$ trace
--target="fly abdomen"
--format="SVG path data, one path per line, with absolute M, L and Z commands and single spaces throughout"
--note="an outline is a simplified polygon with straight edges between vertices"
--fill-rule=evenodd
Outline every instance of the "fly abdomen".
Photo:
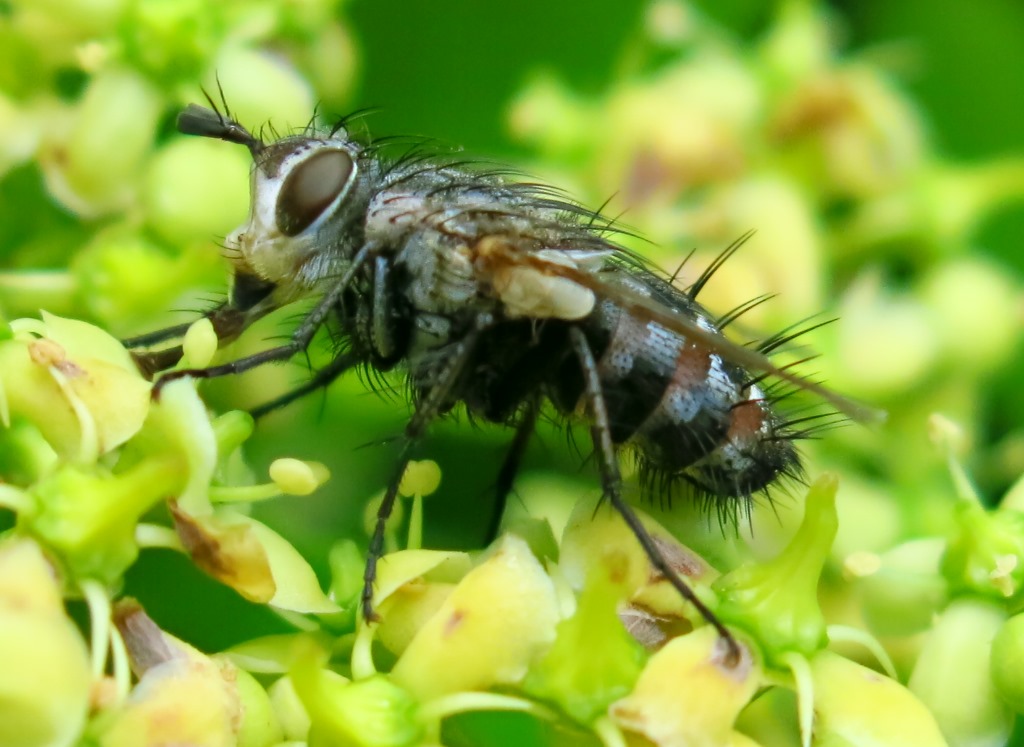
M 613 443 L 636 446 L 643 472 L 658 474 L 659 482 L 683 480 L 695 486 L 700 493 L 723 497 L 745 497 L 764 489 L 779 475 L 798 472 L 797 455 L 783 424 L 760 388 L 749 383 L 747 373 L 699 343 L 606 299 L 599 302 L 584 328 L 596 360 Z M 655 278 L 625 276 L 619 280 L 633 291 L 652 296 L 711 331 L 719 332 L 704 310 L 685 294 Z M 556 401 L 569 411 L 583 389 L 575 361 L 565 360 L 556 379 Z
M 731 408 L 728 432 L 718 447 L 681 475 L 700 490 L 709 495 L 745 497 L 765 489 L 781 476 L 799 477 L 801 472 L 799 460 L 793 442 L 793 433 L 787 433 L 785 425 L 761 389 L 756 385 L 750 387 L 746 399 Z
M 719 356 L 696 344 L 686 342 L 681 345 L 671 378 L 656 407 L 644 421 L 634 440 L 642 452 L 644 458 L 661 471 L 672 474 L 680 473 L 716 450 L 728 434 L 732 406 L 739 398 L 738 383 L 731 378 Z

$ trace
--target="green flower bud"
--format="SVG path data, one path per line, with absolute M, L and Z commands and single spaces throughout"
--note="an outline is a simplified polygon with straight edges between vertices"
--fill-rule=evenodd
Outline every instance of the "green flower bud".
M 623 588 L 611 578 L 612 569 L 595 565 L 579 597 L 575 613 L 558 624 L 554 644 L 531 668 L 523 687 L 526 692 L 540 699 L 556 703 L 566 713 L 581 723 L 590 723 L 606 713 L 608 706 L 631 691 L 643 666 L 644 650 L 629 634 L 616 614 Z
M 51 22 L 81 38 L 103 35 L 113 29 L 120 18 L 124 8 L 127 4 L 127 0 L 16 0 L 10 4 L 16 9 L 23 12 L 26 7 L 42 14 Z
M 498 684 L 512 684 L 522 680 L 532 660 L 551 643 L 558 618 L 558 606 L 552 581 L 521 539 L 508 534 L 486 560 L 466 575 L 411 641 L 392 670 L 393 680 L 418 697 L 431 698 L 459 691 L 485 689 Z
M 569 160 L 575 160 L 594 144 L 588 134 L 594 130 L 585 123 L 593 122 L 595 113 L 592 108 L 576 97 L 558 80 L 549 76 L 538 76 L 519 93 L 510 110 L 509 125 L 514 136 L 538 149 L 544 154 Z
M 312 37 L 304 40 L 302 44 L 291 50 L 291 54 L 310 81 L 313 87 L 327 102 L 341 102 L 348 99 L 357 80 L 360 67 L 356 40 L 346 27 L 333 18 L 319 24 L 311 30 Z
M 183 467 L 175 492 L 168 491 L 167 496 L 177 496 L 177 504 L 182 511 L 196 516 L 211 512 L 210 484 L 216 470 L 218 457 L 218 443 L 209 415 L 192 382 L 183 379 L 171 382 L 161 390 L 160 400 L 151 407 L 145 425 L 126 447 L 122 460 L 136 459 L 143 462 L 155 458 L 160 459 L 173 455 Z
M 956 504 L 955 532 L 949 541 L 947 551 L 942 561 L 942 571 L 954 592 L 978 593 L 997 599 L 1005 599 L 1018 596 L 1024 583 L 1024 513 L 1004 509 L 989 511 L 973 500 L 961 500 Z
M 251 674 L 218 657 L 216 660 L 228 685 L 233 676 L 238 700 L 238 707 L 241 718 L 237 728 L 237 747 L 269 747 L 280 741 L 284 736 L 268 693 Z
M 1008 620 L 1001 626 L 992 643 L 991 656 L 991 667 L 992 681 L 997 691 L 1007 705 L 1018 714 L 1024 713 L 1024 614 L 1018 614 Z
M 935 622 L 924 643 L 907 686 L 929 708 L 949 743 L 955 745 L 1004 745 L 1012 727 L 1013 716 L 997 692 L 991 676 L 991 655 L 993 639 L 1006 621 L 1006 613 L 1001 607 L 981 599 L 965 597 L 952 602 Z
M 1024 297 L 1020 288 L 1006 271 L 976 257 L 966 256 L 944 262 L 931 269 L 921 282 L 922 301 L 935 318 L 935 326 L 948 359 L 955 362 L 960 370 L 982 371 L 991 370 L 1008 359 L 1017 346 L 1021 333 L 1017 312 Z
M 69 208 L 84 216 L 95 216 L 123 209 L 135 199 L 137 181 L 145 158 L 151 148 L 163 107 L 160 95 L 147 80 L 134 71 L 112 67 L 93 78 L 77 109 L 73 127 L 64 141 L 46 144 L 39 157 L 50 192 Z
M 239 410 L 232 410 L 217 416 L 212 422 L 212 425 L 216 441 L 218 458 L 222 462 L 227 461 L 246 440 L 252 435 L 255 425 L 255 421 L 249 413 Z
M 59 457 L 44 437 L 39 428 L 33 424 L 21 419 L 5 425 L 0 418 L 0 438 L 0 480 L 11 485 L 27 486 L 39 480 L 56 466 Z M 0 403 L 5 394 L 0 390 Z M 0 414 L 4 405 L 0 404 Z
M 196 77 L 202 63 L 214 51 L 218 36 L 224 32 L 219 23 L 221 9 L 204 3 L 200 0 L 176 0 L 170 3 L 157 0 L 141 0 L 130 4 L 129 18 L 121 26 L 121 40 L 128 58 L 135 64 L 158 75 L 189 79 Z
M 313 93 L 309 85 L 288 62 L 267 52 L 235 43 L 228 43 L 221 50 L 204 76 L 204 83 L 208 90 L 218 90 L 218 86 L 229 92 L 232 113 L 242 125 L 254 127 L 269 120 L 281 131 L 299 128 L 308 123 L 313 106 Z
M 32 510 L 19 517 L 21 524 L 59 557 L 72 577 L 95 579 L 107 585 L 117 584 L 138 553 L 135 531 L 139 518 L 151 507 L 173 492 L 181 483 L 180 461 L 153 457 L 115 476 L 99 468 L 65 466 L 28 490 L 35 504 Z
M 762 670 L 747 647 L 740 644 L 740 662 L 730 663 L 730 650 L 726 643 L 710 625 L 674 639 L 651 657 L 631 694 L 610 706 L 610 716 L 622 728 L 639 734 L 659 747 L 698 744 L 729 744 L 737 717 L 763 683 Z
M 815 745 L 835 747 L 945 747 L 947 743 L 928 708 L 907 689 L 894 680 L 824 649 L 816 653 L 810 662 L 813 681 L 815 719 L 814 726 Z M 946 688 L 957 674 L 950 671 L 937 686 Z
M 874 556 L 875 566 L 858 575 L 862 577 L 860 584 L 863 591 L 863 610 L 866 621 L 874 632 L 883 636 L 898 636 L 909 635 L 928 629 L 948 597 L 948 584 L 939 571 L 940 560 L 947 544 L 940 538 L 910 540 L 880 555 Z
M 839 322 L 836 355 L 829 369 L 840 381 L 835 385 L 842 389 L 874 397 L 886 395 L 901 396 L 912 388 L 932 369 L 939 355 L 939 341 L 933 320 L 918 302 L 907 297 L 890 297 L 883 292 L 880 277 L 867 274 L 848 291 L 843 301 Z M 899 366 L 888 365 L 890 360 L 900 360 Z
M 223 270 L 219 257 L 204 247 L 205 257 L 194 249 L 174 256 L 162 246 L 139 233 L 136 226 L 119 224 L 100 232 L 72 258 L 71 272 L 77 285 L 75 299 L 80 309 L 86 309 L 91 316 L 113 328 L 134 330 L 141 320 L 165 313 L 180 296 L 182 287 L 208 284 L 212 278 L 223 276 Z
M 405 690 L 382 676 L 374 676 L 358 682 L 350 682 L 333 671 L 323 668 L 327 658 L 311 647 L 299 655 L 290 675 L 292 684 L 311 721 L 308 742 L 311 747 L 399 747 L 418 744 L 423 730 L 417 719 L 418 704 Z
M 248 176 L 251 158 L 243 148 L 226 148 L 222 143 L 209 139 L 179 137 L 158 150 L 150 161 L 144 180 L 142 198 L 147 222 L 168 245 L 176 246 L 198 241 L 207 242 L 211 236 L 225 236 L 245 218 L 248 206 Z
M 344 539 L 335 543 L 331 548 L 328 558 L 328 562 L 331 572 L 330 595 L 344 609 L 352 609 L 356 606 L 363 587 L 363 576 L 365 569 L 364 551 L 354 540 Z
M 773 560 L 765 563 L 744 565 L 716 580 L 712 587 L 720 594 L 720 602 L 714 610 L 723 622 L 734 624 L 752 634 L 762 647 L 768 660 L 774 662 L 777 657 L 787 652 L 795 652 L 808 656 L 824 646 L 827 641 L 824 618 L 817 600 L 818 581 L 836 534 L 838 523 L 835 502 L 838 481 L 835 475 L 826 472 L 813 483 L 807 493 L 803 521 L 787 547 Z
M 305 741 L 310 731 L 311 720 L 296 691 L 290 676 L 284 676 L 275 681 L 268 690 L 271 704 L 274 710 L 275 716 L 282 729 L 284 738 L 291 740 Z

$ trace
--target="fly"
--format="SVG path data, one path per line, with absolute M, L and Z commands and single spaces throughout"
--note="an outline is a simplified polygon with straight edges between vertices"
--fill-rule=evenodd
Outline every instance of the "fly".
M 637 453 L 641 477 L 650 490 L 682 483 L 725 515 L 735 514 L 782 477 L 800 477 L 801 465 L 794 443 L 814 430 L 800 419 L 787 419 L 775 405 L 780 395 L 766 380 L 784 382 L 815 394 L 838 411 L 856 419 L 872 419 L 873 412 L 769 360 L 767 354 L 790 337 L 782 335 L 755 349 L 729 341 L 720 330 L 734 315 L 716 321 L 695 299 L 716 265 L 684 291 L 612 240 L 617 229 L 610 221 L 545 187 L 511 181 L 506 172 L 485 170 L 419 150 L 388 159 L 383 143 L 350 137 L 343 122 L 326 132 L 314 128 L 265 143 L 211 103 L 211 109 L 191 104 L 177 118 L 180 132 L 242 144 L 252 156 L 250 213 L 246 222 L 225 240 L 233 276 L 228 301 L 207 313 L 222 344 L 234 339 L 259 318 L 299 299 L 317 300 L 286 343 L 218 366 L 163 372 L 153 391 L 181 377 L 209 378 L 240 373 L 266 363 L 287 360 L 308 347 L 317 331 L 326 324 L 346 342 L 333 360 L 298 388 L 254 411 L 257 416 L 322 387 L 354 367 L 404 368 L 413 394 L 413 415 L 405 428 L 402 449 L 377 516 L 366 563 L 362 601 L 364 618 L 373 620 L 372 591 L 387 520 L 394 506 L 401 477 L 430 424 L 460 402 L 470 413 L 516 430 L 496 481 L 499 512 L 512 487 L 543 402 L 567 416 L 582 415 L 590 428 L 604 497 L 627 523 L 653 565 L 719 632 L 735 656 L 739 651 L 732 635 L 673 570 L 624 497 L 617 455 L 625 448 Z M 174 365 L 181 356 L 180 347 L 135 356 L 150 375 Z M 133 339 L 130 345 L 146 346 L 180 336 L 187 324 Z

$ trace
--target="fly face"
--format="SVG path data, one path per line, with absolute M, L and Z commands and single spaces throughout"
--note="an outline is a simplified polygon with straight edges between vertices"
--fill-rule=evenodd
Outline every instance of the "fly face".
M 311 272 L 307 266 L 324 252 L 324 236 L 329 222 L 337 216 L 358 175 L 356 156 L 343 140 L 324 140 L 300 137 L 281 140 L 257 154 L 251 177 L 251 207 L 247 222 L 227 237 L 226 248 L 238 257 L 239 264 L 264 280 L 280 287 L 295 285 L 294 295 L 301 295 L 301 289 L 315 282 L 317 273 Z
M 182 132 L 246 144 L 253 157 L 250 184 L 250 210 L 246 222 L 226 237 L 224 247 L 234 267 L 235 277 L 231 297 L 231 307 L 261 315 L 309 294 L 319 281 L 344 261 L 344 243 L 337 239 L 349 230 L 344 221 L 347 212 L 344 208 L 360 175 L 359 148 L 340 131 L 325 137 L 302 135 L 287 137 L 266 145 L 239 125 L 208 109 L 191 106 L 180 116 L 178 125 Z

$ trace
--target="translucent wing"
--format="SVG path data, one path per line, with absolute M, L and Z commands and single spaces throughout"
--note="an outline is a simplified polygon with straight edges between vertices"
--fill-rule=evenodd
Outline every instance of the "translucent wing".
M 718 332 L 700 325 L 697 320 L 655 299 L 619 284 L 612 285 L 602 278 L 601 274 L 574 262 L 552 261 L 549 251 L 527 251 L 517 245 L 514 239 L 490 236 L 485 239 L 487 260 L 491 270 L 503 266 L 528 268 L 541 276 L 566 280 L 593 293 L 595 297 L 613 299 L 625 312 L 647 319 L 702 345 L 731 362 L 749 370 L 767 374 L 789 382 L 827 402 L 837 410 L 858 421 L 878 424 L 886 419 L 886 413 L 844 396 L 785 367 L 780 367 L 759 351 L 734 342 Z M 564 255 L 570 258 L 574 252 L 568 251 Z

